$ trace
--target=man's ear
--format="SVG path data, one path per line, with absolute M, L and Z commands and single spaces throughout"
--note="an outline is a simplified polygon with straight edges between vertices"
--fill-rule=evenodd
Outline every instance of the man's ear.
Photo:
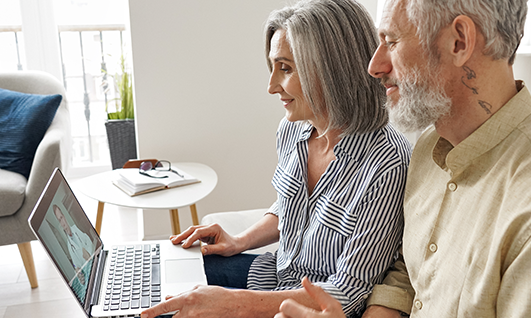
M 477 33 L 475 23 L 468 16 L 458 15 L 453 21 L 450 27 L 450 38 L 452 42 L 450 45 L 451 51 L 450 53 L 452 57 L 454 65 L 457 67 L 462 67 L 469 59 L 473 53 L 476 47 Z

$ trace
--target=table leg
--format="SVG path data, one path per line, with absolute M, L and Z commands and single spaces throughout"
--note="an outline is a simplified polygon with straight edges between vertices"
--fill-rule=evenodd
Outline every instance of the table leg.
M 95 227 L 96 232 L 99 234 L 101 233 L 102 218 L 103 216 L 104 202 L 99 201 L 98 204 L 97 215 Z
M 171 223 L 172 229 L 172 234 L 175 235 L 180 234 L 180 225 L 179 220 L 178 209 L 171 209 L 170 212 Z
M 190 204 L 191 218 L 192 216 L 193 225 L 199 225 L 198 217 L 197 213 L 196 204 L 192 204 L 191 206 Z

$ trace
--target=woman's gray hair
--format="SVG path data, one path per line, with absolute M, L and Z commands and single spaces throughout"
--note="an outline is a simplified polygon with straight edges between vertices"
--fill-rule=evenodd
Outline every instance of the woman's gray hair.
M 370 61 L 378 45 L 376 29 L 367 11 L 360 4 L 353 0 L 303 0 L 292 6 L 271 13 L 266 24 L 266 58 L 271 71 L 272 66 L 269 56 L 273 34 L 278 30 L 285 30 L 287 40 L 290 45 L 301 83 L 302 90 L 309 104 L 310 108 L 316 116 L 328 116 L 328 124 L 327 131 L 331 129 L 341 129 L 343 134 L 364 133 L 376 130 L 386 125 L 388 121 L 387 111 L 384 107 L 386 97 L 384 88 L 377 79 L 370 76 L 367 70 Z
M 418 35 L 426 50 L 433 54 L 436 49 L 435 43 L 440 30 L 447 26 L 459 15 L 465 15 L 471 18 L 478 27 L 485 39 L 485 48 L 483 53 L 495 59 L 509 59 L 509 63 L 513 64 L 517 49 L 523 36 L 527 10 L 527 0 L 448 0 L 444 1 L 438 0 L 409 0 L 406 8 L 409 20 L 416 26 Z

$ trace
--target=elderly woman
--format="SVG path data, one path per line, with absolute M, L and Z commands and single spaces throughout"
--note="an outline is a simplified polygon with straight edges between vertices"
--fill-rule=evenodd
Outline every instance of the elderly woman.
M 186 248 L 198 240 L 209 243 L 202 247 L 209 284 L 233 288 L 205 286 L 172 298 L 144 312 L 143 317 L 153 317 L 164 312 L 179 310 L 179 317 L 273 317 L 283 300 L 290 298 L 306 306 L 319 309 L 319 304 L 312 299 L 300 283 L 305 276 L 339 301 L 346 315 L 359 315 L 364 308 L 364 300 L 398 255 L 403 223 L 401 208 L 410 150 L 408 141 L 390 126 L 384 105 L 385 89 L 365 71 L 377 46 L 376 30 L 367 11 L 354 0 L 308 0 L 272 13 L 266 23 L 266 57 L 271 73 L 268 90 L 272 94 L 278 94 L 286 113 L 277 130 L 278 165 L 272 183 L 278 193 L 277 199 L 261 220 L 248 230 L 236 236 L 228 235 L 219 225 L 195 226 L 170 239 Z M 241 252 L 269 244 L 279 240 L 279 249 L 275 254 L 249 255 Z

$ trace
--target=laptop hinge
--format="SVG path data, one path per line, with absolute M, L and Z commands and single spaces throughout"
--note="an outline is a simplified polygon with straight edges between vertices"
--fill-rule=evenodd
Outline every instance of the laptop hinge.
M 93 280 L 91 281 L 95 284 L 94 285 L 90 290 L 92 291 L 90 301 L 90 306 L 96 305 L 98 302 L 101 286 L 102 282 L 103 284 L 103 279 L 102 279 L 105 268 L 106 260 L 109 251 L 103 250 L 99 254 L 98 263 L 96 267 L 96 270 L 94 274 L 95 276 Z

